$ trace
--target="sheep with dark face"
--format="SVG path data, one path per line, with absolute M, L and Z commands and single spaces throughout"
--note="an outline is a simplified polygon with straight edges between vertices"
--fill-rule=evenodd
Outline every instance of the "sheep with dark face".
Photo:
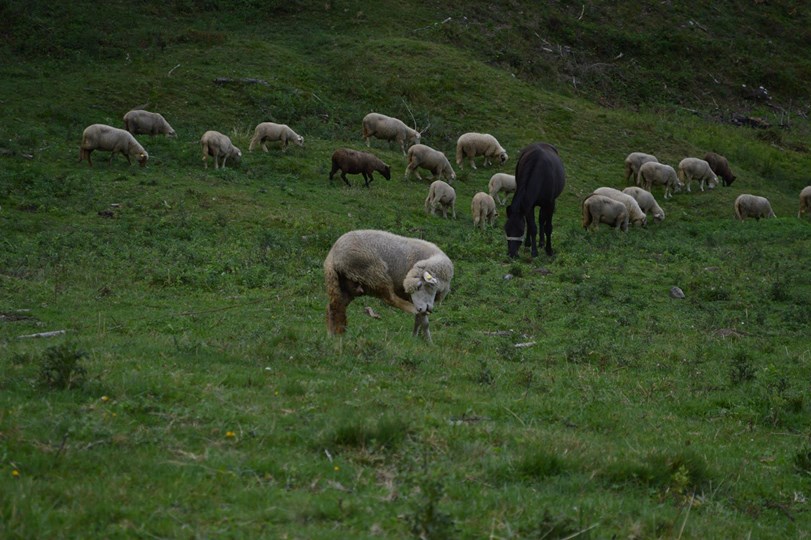
M 493 158 L 498 159 L 500 163 L 504 163 L 508 158 L 508 154 L 500 144 L 495 137 L 489 134 L 469 132 L 462 135 L 457 139 L 456 156 L 456 162 L 461 170 L 465 158 L 469 159 L 471 168 L 476 169 L 475 160 L 477 156 L 484 156 L 484 165 L 487 166 L 491 164 Z
M 162 134 L 171 137 L 176 137 L 176 132 L 161 114 L 139 109 L 135 109 L 126 113 L 123 118 L 125 129 L 134 135 L 142 134 L 151 135 L 157 135 Z
M 650 192 L 653 185 L 663 185 L 665 188 L 664 198 L 667 199 L 675 191 L 680 191 L 683 186 L 677 175 L 675 170 L 670 166 L 656 162 L 645 162 L 639 167 L 638 179 L 639 185 Z
M 149 156 L 144 148 L 134 137 L 131 133 L 125 130 L 102 124 L 93 124 L 84 129 L 80 148 L 80 162 L 85 159 L 92 168 L 91 154 L 94 150 L 111 151 L 110 163 L 116 153 L 120 153 L 126 157 L 129 165 L 133 156 L 139 163 L 141 167 L 145 166 Z
M 762 218 L 772 218 L 776 217 L 771 207 L 769 202 L 766 198 L 749 194 L 740 194 L 734 202 L 734 209 L 737 219 L 742 221 L 750 217 L 758 220 Z
M 714 152 L 708 152 L 704 157 L 704 159 L 709 165 L 715 174 L 722 179 L 725 186 L 731 186 L 731 185 L 737 177 L 731 171 L 727 158 Z
M 207 168 L 207 159 L 209 156 L 214 157 L 215 169 L 219 168 L 220 157 L 223 169 L 228 158 L 237 160 L 241 158 L 242 154 L 241 150 L 233 145 L 229 137 L 217 131 L 206 131 L 200 140 L 205 168 Z
M 253 151 L 257 144 L 261 145 L 264 152 L 268 152 L 267 143 L 277 141 L 282 142 L 282 151 L 286 152 L 289 143 L 292 142 L 300 147 L 304 147 L 304 138 L 298 134 L 285 124 L 280 124 L 269 122 L 262 122 L 256 126 L 254 134 L 249 145 L 249 151 Z
M 363 118 L 362 125 L 362 135 L 366 142 L 367 147 L 370 146 L 370 138 L 374 137 L 385 140 L 398 142 L 404 155 L 406 155 L 406 145 L 416 144 L 420 142 L 421 133 L 409 127 L 399 119 L 376 113 L 369 113 Z
M 632 152 L 625 158 L 625 177 L 626 185 L 632 179 L 636 185 L 640 185 L 638 177 L 639 168 L 646 162 L 658 162 L 658 159 L 653 155 L 640 152 Z
M 334 175 L 337 171 L 341 170 L 341 177 L 346 184 L 351 187 L 350 183 L 346 177 L 346 174 L 361 174 L 365 181 L 365 185 L 367 189 L 374 178 L 373 173 L 378 172 L 387 180 L 391 179 L 390 167 L 381 160 L 371 153 L 357 151 L 350 149 L 342 148 L 334 151 L 332 158 L 332 168 L 328 179 L 332 181 Z

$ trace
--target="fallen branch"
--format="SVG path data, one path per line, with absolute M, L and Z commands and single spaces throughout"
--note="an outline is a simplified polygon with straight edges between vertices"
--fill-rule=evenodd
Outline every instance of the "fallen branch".
M 537 343 L 533 341 L 534 342 L 519 343 L 514 345 L 515 348 L 525 348 L 533 346 Z
M 271 86 L 268 82 L 260 79 L 250 78 L 238 78 L 236 79 L 224 77 L 219 77 L 214 80 L 215 84 L 219 85 L 223 85 L 232 83 L 247 84 L 259 84 L 265 86 Z
M 67 330 L 58 330 L 52 331 L 18 336 L 18 339 L 35 338 L 52 337 L 65 334 Z
M 182 65 L 180 63 L 175 66 L 168 72 L 167 77 L 171 76 L 174 71 L 179 67 Z

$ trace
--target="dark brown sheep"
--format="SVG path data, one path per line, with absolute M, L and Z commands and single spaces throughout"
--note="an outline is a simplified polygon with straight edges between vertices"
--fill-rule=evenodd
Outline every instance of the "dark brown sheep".
M 370 153 L 341 148 L 334 151 L 332 158 L 332 168 L 328 179 L 332 181 L 334 175 L 339 169 L 341 172 L 341 177 L 346 184 L 351 187 L 351 185 L 345 174 L 361 174 L 365 181 L 365 186 L 369 187 L 372 180 L 374 179 L 373 172 L 379 172 L 385 179 L 390 180 L 391 176 L 390 171 L 390 167 L 374 155 Z
M 725 157 L 714 152 L 708 152 L 704 157 L 704 161 L 708 162 L 712 170 L 717 176 L 721 177 L 725 186 L 730 186 L 737 177 L 732 173 L 727 160 Z

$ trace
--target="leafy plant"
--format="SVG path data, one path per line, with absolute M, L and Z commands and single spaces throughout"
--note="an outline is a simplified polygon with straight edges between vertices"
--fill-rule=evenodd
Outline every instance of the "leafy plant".
M 86 381 L 87 369 L 81 365 L 80 361 L 87 356 L 87 352 L 80 350 L 75 344 L 65 343 L 60 345 L 47 348 L 43 353 L 39 375 L 39 382 L 44 386 L 55 389 L 67 389 L 79 387 Z

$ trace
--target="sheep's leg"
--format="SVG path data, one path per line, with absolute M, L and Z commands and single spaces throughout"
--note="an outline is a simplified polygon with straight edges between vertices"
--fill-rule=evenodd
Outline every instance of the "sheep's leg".
M 226 163 L 228 155 L 227 157 L 227 155 L 223 157 L 222 166 L 222 168 L 225 168 Z
M 378 297 L 386 303 L 392 306 L 408 313 L 416 314 L 416 309 L 412 302 L 403 299 L 396 294 L 392 285 L 388 284 L 382 288 L 370 293 L 374 296 Z
M 425 340 L 430 343 L 432 342 L 429 326 L 429 320 L 428 313 L 419 313 L 415 315 L 415 322 L 413 332 L 413 336 L 417 336 L 422 334 Z
M 261 146 L 262 146 L 263 151 L 267 153 L 269 150 L 267 146 L 267 141 L 263 141 Z
M 475 164 L 475 156 L 472 156 L 470 159 L 471 168 L 474 170 L 477 170 L 477 168 Z
M 455 204 L 455 202 L 451 204 L 452 215 L 453 219 L 456 219 Z
M 351 187 L 351 185 L 346 176 L 346 174 L 342 169 L 341 173 L 341 177 L 348 187 Z

